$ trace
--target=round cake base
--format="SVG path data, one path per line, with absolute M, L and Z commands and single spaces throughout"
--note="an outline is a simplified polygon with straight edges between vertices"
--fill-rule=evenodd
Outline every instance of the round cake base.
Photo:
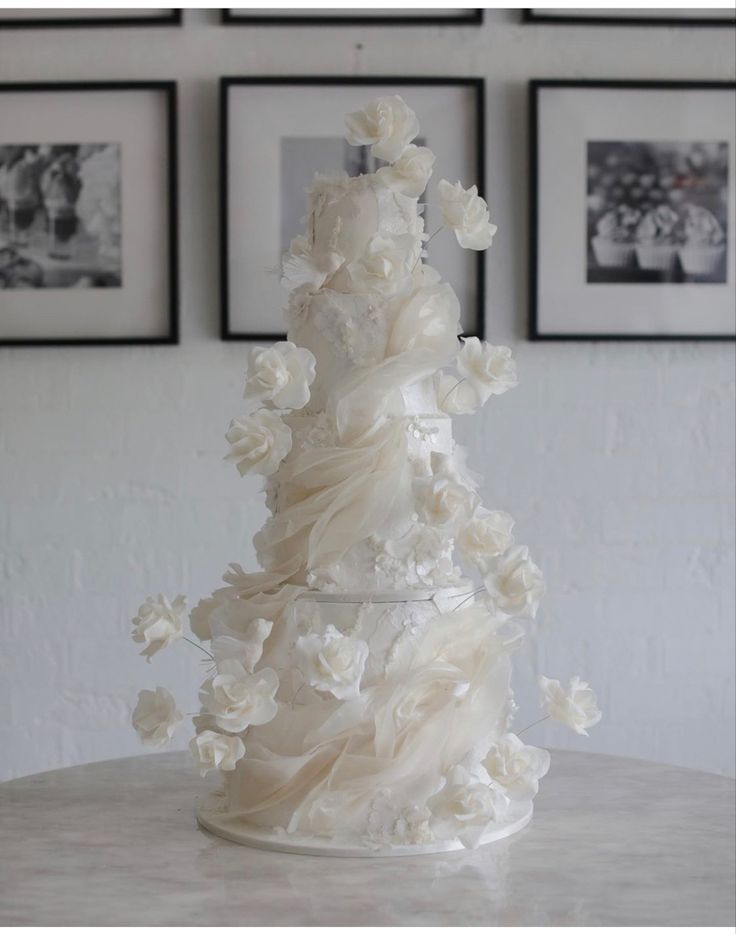
M 200 826 L 210 832 L 236 843 L 256 848 L 301 855 L 370 858 L 426 855 L 464 849 L 463 844 L 457 839 L 421 845 L 389 845 L 373 844 L 354 839 L 339 840 L 301 834 L 288 834 L 285 830 L 275 831 L 249 824 L 240 818 L 229 815 L 223 808 L 223 795 L 214 792 L 206 798 L 197 810 L 197 819 Z M 512 803 L 508 819 L 485 833 L 478 844 L 484 846 L 505 838 L 523 829 L 531 820 L 533 809 L 532 802 Z

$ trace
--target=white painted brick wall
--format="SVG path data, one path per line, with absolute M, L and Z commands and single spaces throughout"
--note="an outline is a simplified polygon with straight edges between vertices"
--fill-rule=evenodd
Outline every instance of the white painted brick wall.
M 223 459 L 226 422 L 238 411 L 246 345 L 223 345 L 217 340 L 216 79 L 219 74 L 396 73 L 484 74 L 488 79 L 488 196 L 501 231 L 489 260 L 488 333 L 494 340 L 511 343 L 518 357 L 521 387 L 489 403 L 479 420 L 458 419 L 457 433 L 484 479 L 485 499 L 515 515 L 520 539 L 529 544 L 547 574 L 549 593 L 517 672 L 518 697 L 531 721 L 536 713 L 534 691 L 525 686 L 538 674 L 588 676 L 599 692 L 606 718 L 586 742 L 553 728 L 528 735 L 544 742 L 732 772 L 734 733 L 734 610 L 733 583 L 734 346 L 709 344 L 527 344 L 524 339 L 527 292 L 526 223 L 526 80 L 532 76 L 734 79 L 733 33 L 728 30 L 648 29 L 520 26 L 517 13 L 490 13 L 483 29 L 226 29 L 216 25 L 215 14 L 190 11 L 183 30 L 0 31 L 0 80 L 177 78 L 181 81 L 182 344 L 179 348 L 0 349 L 0 778 L 140 751 L 127 719 L 139 687 L 169 684 L 186 710 L 194 710 L 200 661 L 186 645 L 146 666 L 128 638 L 128 620 L 148 591 L 185 592 L 193 599 L 212 590 L 229 560 L 253 564 L 252 536 L 266 517 L 256 481 L 242 481 Z

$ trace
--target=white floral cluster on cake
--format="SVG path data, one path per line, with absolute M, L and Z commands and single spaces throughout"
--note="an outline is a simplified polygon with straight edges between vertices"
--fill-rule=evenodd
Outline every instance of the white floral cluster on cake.
M 249 350 L 244 396 L 253 409 L 229 423 L 227 456 L 241 474 L 266 476 L 270 517 L 253 541 L 263 570 L 251 574 L 232 564 L 221 588 L 195 606 L 189 620 L 207 665 L 190 747 L 201 773 L 224 772 L 229 799 L 251 814 L 272 802 L 294 802 L 286 833 L 305 830 L 327 838 L 360 819 L 363 837 L 375 843 L 422 845 L 451 839 L 475 847 L 489 829 L 510 820 L 534 797 L 551 761 L 547 751 L 527 744 L 510 729 L 515 706 L 508 690 L 510 657 L 524 634 L 519 622 L 536 618 L 544 587 L 541 571 L 514 537 L 514 521 L 506 512 L 485 507 L 459 448 L 438 439 L 445 416 L 469 414 L 518 384 L 512 350 L 472 337 L 460 338 L 460 305 L 452 288 L 425 262 L 427 241 L 419 199 L 430 181 L 435 158 L 428 148 L 414 144 L 420 128 L 416 115 L 399 96 L 385 96 L 347 117 L 347 142 L 367 147 L 385 163 L 369 176 L 317 177 L 310 192 L 306 232 L 293 241 L 282 265 L 292 323 L 313 315 L 323 339 L 308 349 L 291 339 Z M 350 604 L 335 573 L 355 550 L 393 590 L 427 588 L 430 593 L 404 612 L 376 616 L 370 600 L 349 616 L 321 616 L 316 601 L 301 599 L 307 591 L 332 592 Z M 438 215 L 463 249 L 486 250 L 497 232 L 478 189 L 442 179 L 436 187 Z M 147 660 L 179 640 L 198 644 L 183 633 L 184 598 L 146 599 L 133 620 L 133 636 Z M 542 676 L 539 687 L 545 715 L 584 736 L 602 717 L 589 685 L 573 676 L 568 687 Z M 160 687 L 140 692 L 132 723 L 147 746 L 166 744 L 184 719 L 169 691 Z M 330 393 L 325 390 L 321 354 L 328 351 L 351 365 Z M 429 417 L 405 409 L 403 393 L 420 384 L 428 386 Z M 479 582 L 472 587 L 452 559 L 454 552 Z M 326 397 L 324 407 L 311 402 L 320 391 Z

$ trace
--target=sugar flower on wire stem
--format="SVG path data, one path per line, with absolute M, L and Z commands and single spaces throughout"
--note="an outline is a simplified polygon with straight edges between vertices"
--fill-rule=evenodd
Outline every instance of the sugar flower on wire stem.
M 587 730 L 597 724 L 602 717 L 595 694 L 588 684 L 577 676 L 572 677 L 567 688 L 563 687 L 559 681 L 542 676 L 539 680 L 542 707 L 552 719 L 562 723 L 581 735 L 588 735 Z
M 143 690 L 139 692 L 138 701 L 132 716 L 132 724 L 144 745 L 155 747 L 163 746 L 169 742 L 174 732 L 184 719 L 183 714 L 177 709 L 175 700 L 169 691 L 162 687 L 158 687 L 154 690 Z
M 240 736 L 226 735 L 210 730 L 204 730 L 192 739 L 189 745 L 190 752 L 199 765 L 200 774 L 203 778 L 210 770 L 233 771 L 237 763 L 245 754 L 245 746 Z
M 490 247 L 497 229 L 496 225 L 490 223 L 488 207 L 485 201 L 478 193 L 477 187 L 473 186 L 466 190 L 459 181 L 453 184 L 444 179 L 439 182 L 438 189 L 440 208 L 444 225 L 454 232 L 460 246 L 467 249 L 484 250 Z
M 138 610 L 138 615 L 131 621 L 134 628 L 132 636 L 134 642 L 146 644 L 142 654 L 149 662 L 154 654 L 183 637 L 181 616 L 186 608 L 186 599 L 182 594 L 171 600 L 160 593 L 157 598 L 148 597 Z
M 281 409 L 300 409 L 309 402 L 310 394 L 309 388 L 316 376 L 316 364 L 314 356 L 308 349 L 299 347 L 291 341 L 279 341 L 270 347 L 253 347 L 249 353 L 248 370 L 244 394 L 244 398 L 259 400 Z
M 273 475 L 292 447 L 292 431 L 279 416 L 272 412 L 263 409 L 250 416 L 244 416 L 232 420 L 226 434 L 226 440 L 230 443 L 231 448 L 225 459 L 234 461 L 241 476 L 250 474 Z
M 458 371 L 472 386 L 481 403 L 485 403 L 491 395 L 499 395 L 518 385 L 516 366 L 510 348 L 503 346 L 495 346 L 476 337 L 463 338 L 463 346 L 458 355 L 457 362 Z

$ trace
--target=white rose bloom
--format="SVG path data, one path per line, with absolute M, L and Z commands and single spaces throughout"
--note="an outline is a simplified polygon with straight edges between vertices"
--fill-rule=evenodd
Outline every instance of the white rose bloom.
M 440 180 L 438 187 L 441 211 L 444 225 L 453 231 L 461 247 L 476 250 L 484 250 L 490 247 L 497 227 L 490 223 L 488 207 L 484 199 L 478 195 L 477 187 L 473 186 L 469 189 L 464 189 L 460 182 L 452 184 L 446 180 Z
M 479 498 L 475 492 L 456 480 L 444 474 L 437 474 L 429 478 L 415 481 L 418 510 L 421 518 L 431 526 L 458 526 L 468 520 L 477 506 Z
M 484 580 L 491 607 L 496 614 L 510 618 L 535 618 L 540 600 L 544 592 L 543 576 L 540 570 L 529 557 L 528 547 L 516 546 L 492 562 L 491 567 Z
M 398 95 L 379 97 L 359 111 L 348 115 L 345 120 L 347 128 L 346 139 L 352 145 L 372 145 L 372 154 L 377 157 L 391 163 L 396 161 L 419 132 L 419 124 L 415 114 Z
M 450 373 L 441 372 L 436 375 L 435 381 L 438 410 L 448 415 L 456 415 L 471 414 L 476 411 L 480 401 L 471 383 Z
M 344 635 L 333 626 L 328 625 L 323 635 L 315 633 L 299 637 L 296 643 L 296 649 L 300 659 L 300 667 L 310 686 L 318 690 L 331 692 L 338 699 L 359 697 L 361 680 L 369 651 L 366 643 L 360 639 Z
M 228 736 L 209 730 L 205 730 L 191 740 L 189 747 L 192 754 L 199 766 L 202 778 L 211 770 L 231 771 L 235 769 L 236 764 L 245 754 L 245 747 L 241 738 L 237 736 Z
M 389 239 L 376 234 L 370 241 L 363 255 L 349 266 L 348 272 L 352 289 L 359 292 L 375 291 L 388 298 L 396 296 L 411 289 L 413 283 L 412 271 L 421 254 L 421 239 L 409 235 Z
M 550 755 L 547 750 L 525 745 L 515 734 L 507 733 L 499 738 L 488 754 L 484 762 L 484 766 L 491 777 L 504 788 L 506 794 L 511 800 L 522 801 L 529 801 L 538 793 L 539 780 L 547 774 L 550 764 Z
M 485 403 L 491 395 L 498 395 L 518 385 L 515 362 L 510 348 L 502 346 L 494 346 L 485 341 L 480 341 L 477 337 L 463 338 L 463 346 L 457 358 L 457 366 L 460 373 L 474 388 L 481 402 Z
M 134 642 L 146 644 L 142 654 L 149 661 L 154 654 L 180 638 L 183 634 L 181 616 L 186 607 L 186 598 L 181 594 L 171 601 L 160 593 L 156 599 L 148 597 L 138 610 L 138 615 L 131 621 L 134 628 L 132 636 Z
M 284 409 L 300 409 L 309 401 L 310 395 L 309 387 L 316 377 L 316 364 L 314 356 L 308 349 L 299 347 L 290 341 L 278 341 L 270 348 L 255 347 L 250 350 L 247 377 L 244 394 L 244 398 L 271 402 L 274 406 Z
M 435 156 L 430 149 L 410 144 L 396 162 L 392 165 L 380 167 L 375 175 L 390 188 L 410 197 L 419 197 L 425 190 L 432 173 L 432 168 L 435 161 Z
M 445 786 L 429 803 L 433 814 L 438 817 L 448 817 L 463 826 L 476 825 L 484 826 L 492 821 L 502 819 L 509 807 L 509 799 L 501 787 L 494 783 L 488 784 L 475 780 L 462 766 L 456 766 L 448 775 Z
M 251 675 L 240 662 L 234 659 L 228 659 L 218 664 L 218 673 L 203 684 L 199 696 L 205 714 L 212 715 L 218 728 L 231 733 L 240 733 L 249 726 L 258 726 L 269 722 L 276 716 L 278 705 L 274 697 L 279 685 L 278 675 L 271 669 L 265 668 Z
M 132 715 L 132 724 L 144 745 L 155 747 L 162 746 L 169 742 L 176 728 L 180 725 L 184 718 L 182 713 L 177 710 L 175 700 L 168 690 L 162 687 L 158 687 L 154 691 L 148 690 L 139 691 L 137 704 Z
M 421 287 L 412 295 L 398 313 L 388 342 L 387 353 L 390 357 L 406 351 L 424 348 L 438 354 L 446 353 L 453 346 L 459 332 L 460 308 L 457 297 L 448 283 L 435 286 Z
M 602 714 L 597 705 L 597 699 L 589 685 L 577 676 L 572 677 L 566 690 L 559 681 L 542 676 L 539 680 L 542 708 L 546 710 L 551 718 L 568 726 L 577 733 L 587 736 L 587 729 L 597 724 L 602 719 Z
M 266 410 L 260 410 L 253 415 L 240 417 L 232 420 L 225 437 L 231 445 L 231 451 L 226 455 L 226 459 L 234 461 L 241 476 L 253 473 L 269 476 L 276 472 L 281 462 L 291 449 L 292 443 L 291 430 L 278 415 Z
M 457 540 L 457 546 L 464 557 L 479 568 L 483 573 L 487 573 L 491 565 L 491 560 L 501 555 L 509 549 L 513 543 L 512 531 L 514 524 L 512 517 L 503 511 L 483 511 L 478 513 L 460 530 Z

